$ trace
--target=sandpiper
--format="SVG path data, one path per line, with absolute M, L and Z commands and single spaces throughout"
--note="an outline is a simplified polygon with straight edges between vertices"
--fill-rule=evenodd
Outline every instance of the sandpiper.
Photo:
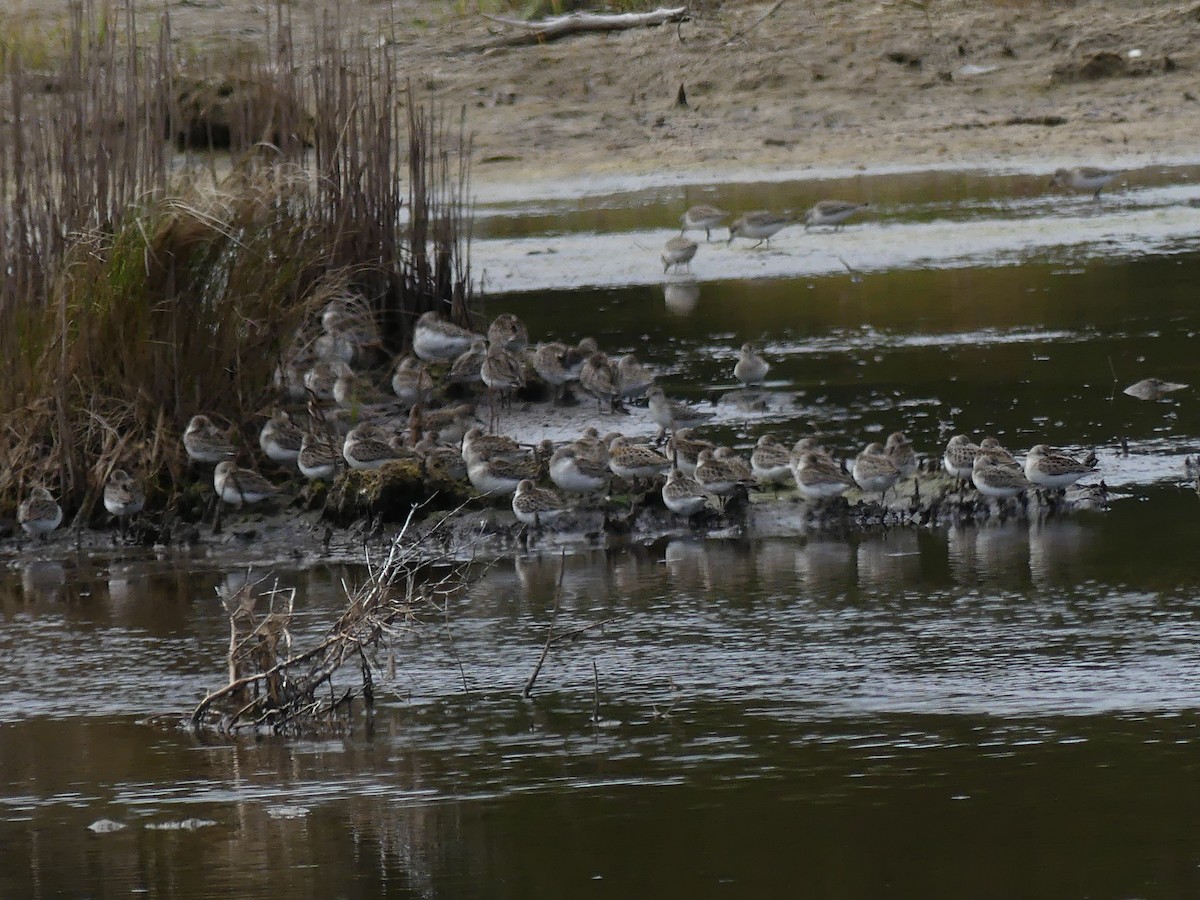
M 555 390 L 554 401 L 559 402 L 562 398 L 565 386 L 570 379 L 570 375 L 564 364 L 564 356 L 567 350 L 566 345 L 559 342 L 550 342 L 539 345 L 532 355 L 532 365 L 534 370 L 541 379 Z
M 918 468 L 918 458 L 908 437 L 902 432 L 895 432 L 888 436 L 885 446 L 885 450 L 892 462 L 900 472 L 901 477 L 909 477 L 915 474 Z
M 685 474 L 690 476 L 694 475 L 700 452 L 706 449 L 716 451 L 716 445 L 709 441 L 692 437 L 693 430 L 689 428 L 680 428 L 672 433 L 666 444 L 667 454 L 672 460 L 673 464 Z
M 654 374 L 631 353 L 621 356 L 617 361 L 618 382 L 622 398 L 633 398 L 642 396 L 654 383 Z
M 707 493 L 719 497 L 723 509 L 726 498 L 753 482 L 753 475 L 743 461 L 726 458 L 718 458 L 713 451 L 705 449 L 699 454 L 695 471 L 693 477 L 697 484 Z
M 900 470 L 886 453 L 883 445 L 873 442 L 856 456 L 851 473 L 854 480 L 865 493 L 879 492 L 881 502 L 900 477 Z
M 512 509 L 517 519 L 524 524 L 536 527 L 554 522 L 569 510 L 564 500 L 553 491 L 535 486 L 531 479 L 523 479 L 518 484 L 512 498 Z
M 1050 182 L 1051 186 L 1067 188 L 1081 192 L 1093 192 L 1093 199 L 1098 200 L 1103 189 L 1120 173 L 1091 167 L 1076 167 L 1074 168 L 1060 168 L 1056 170 Z
M 1002 457 L 980 449 L 973 462 L 971 480 L 978 491 L 985 496 L 999 499 L 1012 498 L 1033 486 L 1020 470 L 1008 466 Z
M 588 358 L 593 354 L 599 351 L 599 346 L 593 337 L 583 337 L 575 347 L 567 347 L 563 355 L 563 364 L 568 376 L 568 380 L 580 380 L 583 366 Z
M 435 432 L 439 441 L 449 444 L 459 444 L 467 430 L 471 427 L 470 423 L 479 421 L 475 418 L 475 406 L 469 403 L 464 403 L 456 406 L 430 411 L 423 411 L 413 417 L 414 434 L 423 434 L 426 430 Z M 415 414 L 421 407 L 414 407 Z
M 701 229 L 705 230 L 706 242 L 711 240 L 711 230 L 720 227 L 730 213 L 717 207 L 706 205 L 697 205 L 688 209 L 681 217 L 681 234 L 693 229 Z
M 765 242 L 769 247 L 769 239 L 794 221 L 790 215 L 782 215 L 767 211 L 754 211 L 745 214 L 733 222 L 730 228 L 730 235 L 727 243 L 731 244 L 736 236 L 758 241 L 751 249 L 758 247 Z
M 290 420 L 290 417 L 286 411 L 278 411 L 266 422 L 260 432 L 259 439 L 260 446 L 265 454 L 275 462 L 292 464 L 299 455 L 304 434 L 302 430 Z
M 363 406 L 381 406 L 389 403 L 394 404 L 395 398 L 393 393 L 384 391 L 371 381 L 369 377 L 355 373 L 342 363 L 334 367 L 341 366 L 333 390 L 333 397 L 338 406 L 348 409 L 356 409 Z
M 828 226 L 833 226 L 835 231 L 843 229 L 846 220 L 859 211 L 869 208 L 870 204 L 860 204 L 836 200 L 821 200 L 808 210 L 805 217 L 805 230 L 807 231 L 813 227 Z
M 753 483 L 755 479 L 751 465 L 732 448 L 727 446 L 719 446 L 712 451 L 713 459 L 723 463 L 735 478 L 748 484 Z
M 1125 388 L 1122 393 L 1141 400 L 1158 400 L 1170 393 L 1187 388 L 1187 384 L 1166 381 L 1156 378 L 1146 378 Z
M 661 387 L 656 385 L 647 390 L 648 406 L 652 420 L 659 426 L 658 439 L 662 438 L 668 430 L 689 427 L 712 419 L 714 414 L 698 410 L 684 403 L 667 398 Z
M 607 469 L 608 448 L 614 438 L 620 436 L 620 432 L 612 432 L 602 438 L 595 427 L 587 426 L 579 437 L 568 445 L 573 448 L 580 457 L 585 457 L 602 462 Z
M 512 461 L 501 458 L 481 460 L 468 467 L 468 480 L 481 493 L 495 493 L 504 494 L 513 493 L 522 480 L 537 478 L 539 468 L 536 461 L 531 458 L 519 461 Z
M 58 527 L 61 523 L 63 516 L 62 509 L 48 489 L 39 486 L 32 489 L 29 498 L 19 504 L 17 519 L 21 527 L 27 534 L 44 536 Z
M 855 484 L 850 475 L 826 456 L 810 451 L 803 454 L 793 468 L 793 474 L 799 494 L 806 500 L 818 502 L 835 498 L 842 495 Z
M 506 435 L 485 433 L 482 427 L 477 425 L 468 429 L 461 442 L 461 455 L 468 466 L 489 459 L 502 458 L 514 461 L 527 457 L 527 450 L 514 440 Z
M 996 461 L 1011 468 L 1021 469 L 1021 465 L 1016 460 L 1013 454 L 1001 444 L 999 440 L 993 436 L 985 436 L 979 443 L 979 451 L 987 453 L 994 457 Z
M 377 469 L 388 462 L 399 458 L 404 454 L 390 442 L 390 436 L 376 426 L 364 423 L 351 430 L 343 441 L 342 456 L 351 468 L 357 470 L 370 470 Z
M 830 453 L 813 437 L 804 437 L 796 441 L 789 454 L 790 462 L 793 469 L 798 468 L 807 454 L 812 453 L 834 466 L 834 461 Z
M 943 465 L 948 474 L 961 481 L 971 478 L 974 461 L 979 450 L 978 446 L 970 441 L 966 435 L 959 434 L 952 437 L 948 442 L 943 455 Z
M 327 438 L 309 433 L 304 433 L 301 448 L 296 460 L 298 469 L 306 478 L 314 480 L 331 480 L 336 472 L 341 457 L 336 448 Z
M 142 511 L 145 503 L 145 492 L 135 479 L 123 470 L 117 469 L 111 473 L 105 485 L 103 497 L 104 506 L 109 513 L 122 521 Z
M 415 324 L 413 335 L 413 352 L 425 362 L 443 362 L 450 361 L 469 348 L 480 335 L 442 319 L 434 310 L 423 314 Z
M 611 412 L 614 400 L 620 394 L 619 375 L 616 367 L 603 352 L 593 352 L 584 362 L 580 374 L 580 383 L 583 388 L 597 398 L 598 409 L 602 410 L 606 404 Z
M 780 485 L 792 479 L 791 455 L 787 447 L 779 443 L 772 434 L 764 434 L 759 438 L 751 456 L 751 469 L 756 480 L 763 487 Z
M 333 401 L 333 391 L 338 375 L 332 363 L 323 360 L 317 362 L 306 371 L 303 378 L 304 388 L 318 400 L 323 401 Z
M 607 486 L 610 475 L 606 462 L 578 452 L 574 446 L 564 446 L 555 450 L 549 460 L 549 476 L 551 481 L 562 490 L 586 494 L 601 490 Z
M 275 497 L 278 492 L 277 488 L 255 471 L 239 467 L 231 460 L 225 460 L 217 464 L 214 473 L 214 487 L 219 497 L 223 502 L 233 505 L 253 504 Z
M 392 377 L 391 384 L 393 392 L 403 406 L 411 408 L 419 403 L 428 403 L 432 395 L 432 379 L 427 369 L 414 356 L 406 355 L 399 360 Z
M 515 353 L 521 352 L 528 346 L 529 338 L 527 328 L 523 321 L 515 315 L 510 313 L 505 313 L 498 316 L 490 325 L 487 334 L 487 339 L 490 346 L 502 346 L 505 350 Z
M 236 451 L 223 432 L 205 415 L 200 414 L 192 417 L 183 435 L 183 444 L 190 459 L 196 462 L 207 463 L 216 463 L 233 457 Z
M 619 477 L 631 480 L 642 478 L 655 478 L 670 467 L 670 461 L 659 452 L 647 446 L 633 444 L 628 437 L 615 437 L 609 447 L 609 467 L 611 472 Z
M 514 353 L 503 348 L 501 344 L 492 343 L 489 347 L 480 370 L 481 379 L 488 389 L 492 415 L 495 419 L 496 408 L 495 395 L 499 395 L 501 406 L 511 407 L 513 393 L 523 388 L 526 383 L 524 368 L 520 358 Z
M 762 385 L 765 380 L 770 367 L 766 360 L 759 354 L 753 344 L 746 342 L 741 347 L 738 360 L 734 368 L 734 377 L 746 386 Z
M 1094 473 L 1097 469 L 1064 454 L 1056 452 L 1047 445 L 1040 444 L 1033 447 L 1026 456 L 1024 468 L 1025 475 L 1029 482 L 1039 487 L 1055 489 L 1066 488 L 1087 475 Z
M 696 242 L 684 236 L 676 236 L 671 238 L 666 242 L 661 258 L 664 265 L 664 275 L 672 266 L 690 268 L 690 261 L 695 257 L 698 247 Z
M 690 517 L 702 511 L 707 504 L 707 494 L 696 480 L 677 469 L 671 469 L 661 492 L 664 505 L 672 512 L 683 516 Z

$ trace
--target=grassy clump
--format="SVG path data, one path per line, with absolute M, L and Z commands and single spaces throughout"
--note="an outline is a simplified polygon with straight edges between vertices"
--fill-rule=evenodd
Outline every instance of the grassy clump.
M 297 43 L 281 11 L 257 61 L 243 50 L 219 81 L 187 72 L 171 51 L 169 18 L 157 22 L 152 39 L 143 38 L 132 15 L 107 4 L 76 8 L 55 52 L 39 50 L 38 65 L 53 64 L 54 94 L 36 88 L 17 45 L 5 47 L 9 70 L 0 103 L 0 257 L 7 261 L 0 279 L 0 459 L 0 517 L 9 513 L 32 484 L 48 485 L 80 522 L 92 517 L 109 471 L 120 466 L 146 477 L 152 497 L 168 503 L 186 463 L 178 437 L 190 416 L 203 411 L 242 429 L 248 447 L 270 397 L 271 375 L 285 347 L 331 296 L 355 296 L 367 304 L 391 350 L 400 349 L 419 313 L 437 307 L 464 321 L 470 296 L 464 204 L 469 147 L 436 113 L 422 110 L 383 54 L 368 47 L 346 47 L 336 26 L 315 29 L 308 66 L 291 56 Z M 191 150 L 205 134 L 230 155 L 192 154 L 180 163 L 175 145 Z M 218 83 L 219 118 L 205 119 L 218 107 L 197 100 L 197 84 Z

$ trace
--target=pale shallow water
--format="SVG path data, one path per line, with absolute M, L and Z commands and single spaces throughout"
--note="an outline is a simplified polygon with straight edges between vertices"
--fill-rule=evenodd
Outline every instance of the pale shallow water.
M 490 299 L 485 313 L 518 312 L 536 339 L 596 336 L 608 350 L 633 351 L 659 369 L 668 392 L 717 410 L 711 434 L 745 447 L 768 429 L 790 439 L 815 431 L 844 453 L 900 427 L 933 456 L 953 432 L 994 433 L 1018 451 L 1040 441 L 1098 453 L 1112 508 L 1048 522 L 763 540 L 687 538 L 567 555 L 559 628 L 615 620 L 551 654 L 531 703 L 518 698 L 549 625 L 561 557 L 552 539 L 489 568 L 453 608 L 449 630 L 433 622 L 395 643 L 396 679 L 385 681 L 373 714 L 357 713 L 351 733 L 331 739 L 214 741 L 143 721 L 154 714 L 181 715 L 222 679 L 228 626 L 217 594 L 268 572 L 297 593 L 296 641 L 320 635 L 363 569 L 306 562 L 275 551 L 250 574 L 216 553 L 124 555 L 29 548 L 0 569 L 0 896 L 499 897 L 935 897 L 1192 896 L 1200 890 L 1198 743 L 1200 501 L 1183 461 L 1200 449 L 1193 388 L 1151 404 L 1121 395 L 1120 387 L 1149 374 L 1197 385 L 1197 259 L 1189 236 L 1148 247 L 1071 241 L 959 265 L 704 281 L 686 304 L 670 304 L 658 279 L 616 287 L 524 291 Z M 1158 217 L 1194 215 L 1165 184 L 1129 189 L 1094 212 L 1085 200 L 1060 213 L 1029 198 L 1001 208 L 986 176 L 959 178 L 971 212 L 951 223 L 946 198 L 923 182 L 875 182 L 901 216 L 826 239 L 867 246 L 889 231 L 992 229 L 1011 245 L 1094 224 L 1112 234 Z M 773 365 L 762 410 L 736 406 L 730 370 L 741 341 L 760 341 Z M 600 424 L 649 428 L 642 408 Z M 102 818 L 126 825 L 121 831 L 88 831 Z

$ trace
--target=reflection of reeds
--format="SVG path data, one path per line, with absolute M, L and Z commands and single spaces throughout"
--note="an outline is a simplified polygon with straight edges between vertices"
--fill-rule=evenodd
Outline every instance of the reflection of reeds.
M 272 372 L 289 340 L 333 296 L 361 297 L 380 324 L 385 343 L 398 350 L 419 313 L 435 307 L 465 322 L 470 298 L 465 205 L 469 147 L 438 110 L 422 110 L 381 50 L 346 45 L 331 15 L 313 37 L 312 66 L 300 66 L 289 22 L 281 16 L 257 59 L 235 59 L 219 78 L 189 71 L 173 54 L 169 19 L 163 16 L 152 40 L 142 40 L 132 14 L 105 3 L 74 7 L 62 45 L 39 52 L 39 72 L 25 65 L 20 42 L 5 44 L 6 79 L 0 92 L 0 455 L 0 511 L 12 508 L 30 483 L 46 483 L 85 519 L 94 511 L 106 473 L 119 466 L 148 474 L 152 495 L 172 492 L 185 463 L 177 436 L 191 414 L 206 410 L 250 431 L 266 399 Z M 229 147 L 228 161 L 206 152 L 176 170 L 173 145 L 190 154 L 204 140 Z

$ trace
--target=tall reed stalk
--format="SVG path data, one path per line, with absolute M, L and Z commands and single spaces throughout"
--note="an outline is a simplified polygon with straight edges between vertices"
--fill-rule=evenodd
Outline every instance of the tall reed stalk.
M 270 37 L 255 55 L 197 65 L 181 62 L 173 48 L 168 14 L 142 32 L 130 5 L 105 1 L 73 6 L 65 38 L 37 71 L 26 65 L 19 42 L 7 51 L 0 103 L 0 471 L 0 519 L 34 483 L 50 486 L 82 523 L 93 515 L 103 481 L 115 466 L 142 472 L 166 503 L 185 469 L 179 434 L 190 416 L 205 411 L 242 428 L 248 446 L 270 392 L 271 374 L 287 342 L 331 296 L 354 294 L 371 306 L 390 349 L 401 349 L 417 316 L 435 307 L 465 322 L 470 301 L 468 187 L 470 146 L 439 110 L 422 108 L 384 50 L 347 44 L 334 5 L 315 22 L 307 50 L 299 49 L 286 4 L 272 9 Z

